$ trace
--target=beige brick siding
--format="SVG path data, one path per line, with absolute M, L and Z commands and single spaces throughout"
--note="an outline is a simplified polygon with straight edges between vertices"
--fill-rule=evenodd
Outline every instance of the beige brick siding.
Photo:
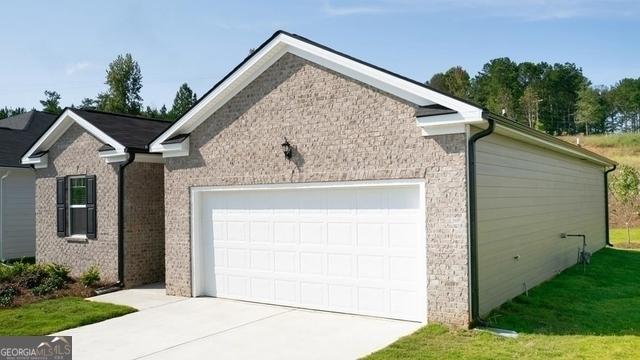
M 102 281 L 117 282 L 117 203 L 118 165 L 108 164 L 100 158 L 97 151 L 103 144 L 78 125 L 74 123 L 49 150 L 49 164 L 47 168 L 36 170 L 36 257 L 38 262 L 55 262 L 70 266 L 75 277 L 92 265 L 97 265 L 100 269 Z M 96 175 L 97 225 L 97 238 L 82 242 L 71 242 L 57 236 L 56 225 L 56 177 L 70 175 Z
M 164 264 L 164 249 L 165 245 L 164 230 L 164 164 L 134 162 L 127 166 L 124 171 L 125 182 L 124 187 L 124 230 L 125 258 L 124 269 L 126 286 L 131 287 L 143 284 L 163 281 L 165 269 Z
M 468 319 L 468 307 L 465 136 L 463 134 L 432 137 L 423 137 L 415 122 L 415 106 L 287 53 L 279 60 L 190 134 L 190 156 L 166 159 L 165 179 L 166 237 L 166 278 L 168 294 L 191 296 L 190 215 L 190 188 L 196 186 L 383 179 L 422 178 L 426 179 L 428 296 L 428 320 L 466 326 Z M 280 147 L 285 136 L 295 148 L 293 162 L 285 160 Z

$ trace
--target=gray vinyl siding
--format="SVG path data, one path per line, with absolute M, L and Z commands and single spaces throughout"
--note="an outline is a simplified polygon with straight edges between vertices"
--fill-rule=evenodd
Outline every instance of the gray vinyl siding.
M 581 239 L 577 238 L 560 238 L 560 232 L 586 234 L 588 247 L 592 252 L 605 246 L 604 178 L 602 166 L 508 138 L 495 133 L 477 142 L 478 245 L 480 314 L 484 315 L 494 308 L 553 276 L 576 262 Z
M 2 195 L 2 204 L 3 208 L 2 215 L 2 252 L 0 255 L 3 259 L 8 259 L 35 256 L 35 177 L 34 172 L 30 169 L 12 169 L 4 180 Z

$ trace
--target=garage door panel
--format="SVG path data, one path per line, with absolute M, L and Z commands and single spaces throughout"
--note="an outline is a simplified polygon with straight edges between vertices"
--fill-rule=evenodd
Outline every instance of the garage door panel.
M 418 185 L 365 187 L 223 191 L 206 193 L 202 199 L 203 219 L 201 234 L 205 243 L 198 248 L 214 254 L 203 254 L 201 260 L 212 262 L 198 267 L 199 271 L 206 272 L 203 288 L 206 295 L 318 309 L 422 321 L 425 316 L 425 297 L 421 287 L 426 288 L 424 249 L 424 222 Z

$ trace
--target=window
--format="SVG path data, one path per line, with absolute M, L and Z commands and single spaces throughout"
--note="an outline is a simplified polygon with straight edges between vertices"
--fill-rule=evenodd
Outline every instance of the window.
M 86 235 L 87 231 L 87 177 L 69 177 L 69 210 L 69 233 L 71 236 L 76 235 Z
M 57 233 L 59 237 L 74 236 L 95 239 L 97 234 L 96 203 L 96 179 L 95 175 L 88 175 L 86 176 L 66 176 L 56 178 L 57 194 L 56 199 Z

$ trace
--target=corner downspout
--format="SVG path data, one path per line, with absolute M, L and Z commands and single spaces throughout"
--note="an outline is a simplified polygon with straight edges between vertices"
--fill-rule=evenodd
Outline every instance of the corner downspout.
M 130 151 L 128 160 L 119 165 L 118 180 L 118 282 L 116 285 L 119 287 L 124 287 L 124 197 L 125 193 L 124 182 L 124 169 L 135 160 L 135 153 Z
M 10 175 L 11 171 L 7 171 L 0 179 L 0 261 L 7 260 L 4 257 L 4 199 L 4 180 Z
M 608 179 L 608 174 L 616 169 L 617 165 L 614 164 L 612 168 L 605 171 L 604 174 L 604 186 L 605 208 L 605 233 L 606 245 L 613 247 L 613 245 L 610 241 L 609 230 L 609 212 Z
M 471 318 L 470 327 L 475 327 L 484 323 L 480 318 L 479 313 L 479 286 L 478 273 L 479 269 L 478 262 L 478 236 L 477 213 L 476 171 L 476 141 L 493 133 L 495 126 L 495 121 L 487 116 L 488 127 L 485 129 L 469 137 L 468 142 L 468 174 L 469 212 L 468 211 L 469 221 L 469 250 L 471 301 Z

